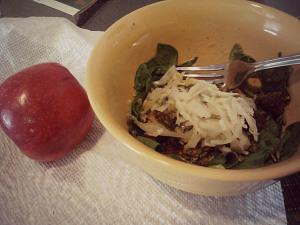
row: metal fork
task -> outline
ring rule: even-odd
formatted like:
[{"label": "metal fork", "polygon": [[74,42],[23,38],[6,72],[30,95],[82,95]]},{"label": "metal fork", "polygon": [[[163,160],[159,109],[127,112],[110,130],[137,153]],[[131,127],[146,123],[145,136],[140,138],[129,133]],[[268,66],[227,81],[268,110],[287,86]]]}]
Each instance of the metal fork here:
[{"label": "metal fork", "polygon": [[[225,85],[230,89],[237,87],[251,74],[259,71],[268,69],[272,68],[276,68],[284,66],[288,66],[300,64],[300,54],[295,54],[288,56],[282,57],[260,61],[253,63],[247,63],[239,61],[240,60],[233,61],[223,65],[195,66],[189,67],[177,67],[176,70],[182,72],[185,77],[198,78],[205,80],[208,80],[215,83],[220,83],[225,81]],[[243,72],[247,74],[243,78],[238,81],[234,79],[239,72]]]}]

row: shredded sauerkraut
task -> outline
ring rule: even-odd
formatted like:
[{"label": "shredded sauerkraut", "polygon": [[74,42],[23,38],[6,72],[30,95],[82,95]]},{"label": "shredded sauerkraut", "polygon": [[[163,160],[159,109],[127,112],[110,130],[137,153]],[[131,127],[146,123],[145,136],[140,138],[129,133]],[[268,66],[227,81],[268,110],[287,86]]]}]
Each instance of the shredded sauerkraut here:
[{"label": "shredded sauerkraut", "polygon": [[[253,118],[255,107],[253,100],[237,93],[221,91],[218,87],[205,81],[192,78],[186,78],[180,73],[176,71],[175,67],[171,67],[167,72],[160,80],[155,82],[155,86],[147,96],[143,104],[141,115],[143,122],[135,120],[135,123],[150,136],[168,136],[180,138],[184,144],[184,148],[194,148],[198,145],[211,147],[228,144],[237,151],[244,152],[250,145],[250,141],[244,130],[248,130],[253,135],[253,139],[257,140],[258,133],[255,119]],[[154,111],[162,112],[167,114],[176,119],[176,127],[172,130],[168,129],[162,124],[157,121],[153,115]]]}]

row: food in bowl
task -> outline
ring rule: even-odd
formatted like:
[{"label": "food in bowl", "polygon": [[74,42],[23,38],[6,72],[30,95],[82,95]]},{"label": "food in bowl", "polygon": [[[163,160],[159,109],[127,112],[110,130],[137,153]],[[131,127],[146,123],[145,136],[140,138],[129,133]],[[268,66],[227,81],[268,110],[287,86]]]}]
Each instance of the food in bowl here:
[{"label": "food in bowl", "polygon": [[[191,66],[197,61],[197,57],[178,65],[178,51],[170,45],[164,44],[158,44],[156,54],[153,58],[139,66],[137,70],[134,83],[135,95],[131,104],[131,114],[128,121],[129,133],[148,146],[161,153],[184,162],[210,167],[232,169],[254,168],[278,162],[293,155],[296,151],[300,143],[300,122],[293,123],[283,129],[285,123],[283,115],[285,107],[289,104],[290,98],[288,91],[288,83],[291,72],[291,67],[284,67],[258,72],[245,78],[241,85],[230,91],[222,86],[193,78],[188,78],[176,70],[175,66]],[[238,60],[250,63],[256,62],[254,58],[244,53],[242,47],[238,44],[234,44],[229,57],[230,60]],[[236,80],[243,79],[246,73],[240,73],[235,76]]]},{"label": "food in bowl", "polygon": [[[199,64],[206,65],[226,62],[231,46],[236,42],[241,43],[247,52],[259,59],[275,57],[280,50],[285,54],[293,54],[300,51],[300,25],[299,20],[274,9],[258,4],[261,8],[253,7],[253,2],[239,0],[223,1],[215,0],[205,1],[192,0],[188,1],[162,1],[133,12],[118,21],[106,31],[96,45],[87,64],[86,89],[93,108],[100,121],[113,136],[125,146],[119,156],[147,173],[154,178],[175,188],[192,193],[206,195],[237,195],[252,192],[268,185],[280,178],[300,171],[300,151],[289,158],[280,162],[254,169],[217,169],[179,161],[151,149],[129,134],[127,122],[130,113],[128,101],[135,95],[133,85],[136,68],[141,64],[154,56],[157,43],[168,43],[176,47],[180,53],[180,62],[193,56],[199,56]],[[289,89],[291,100],[285,110],[286,126],[300,120],[299,87],[299,70],[294,67],[293,73],[290,78]],[[242,19],[237,20],[237,16]]]}]

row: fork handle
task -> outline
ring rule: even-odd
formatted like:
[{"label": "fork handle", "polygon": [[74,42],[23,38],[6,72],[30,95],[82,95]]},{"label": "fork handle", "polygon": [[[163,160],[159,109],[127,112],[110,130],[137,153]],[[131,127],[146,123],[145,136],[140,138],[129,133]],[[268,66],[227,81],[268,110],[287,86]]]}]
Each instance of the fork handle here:
[{"label": "fork handle", "polygon": [[300,54],[294,54],[296,55],[287,56],[274,59],[267,60],[261,61],[252,64],[254,65],[253,72],[257,72],[258,71],[267,69],[280,67],[285,66],[289,66],[293,65],[300,64]]}]

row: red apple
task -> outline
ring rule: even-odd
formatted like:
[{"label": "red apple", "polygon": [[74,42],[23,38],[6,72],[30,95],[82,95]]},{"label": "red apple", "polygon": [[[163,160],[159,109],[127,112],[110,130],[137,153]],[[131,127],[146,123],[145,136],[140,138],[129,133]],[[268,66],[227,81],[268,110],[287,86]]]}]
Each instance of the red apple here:
[{"label": "red apple", "polygon": [[84,90],[79,83],[66,68],[56,63],[43,63],[23,70],[11,76],[0,85],[0,124],[5,132],[26,155],[33,159],[41,161],[50,161],[58,159],[70,152],[77,144],[81,142],[91,127],[94,118],[94,114]]}]

